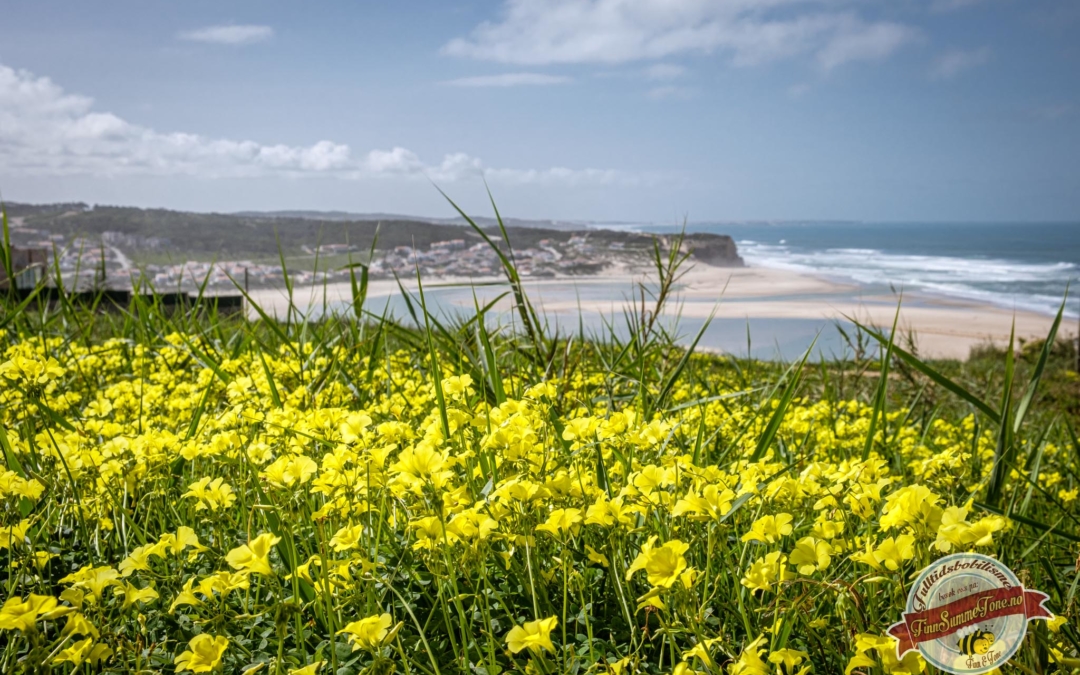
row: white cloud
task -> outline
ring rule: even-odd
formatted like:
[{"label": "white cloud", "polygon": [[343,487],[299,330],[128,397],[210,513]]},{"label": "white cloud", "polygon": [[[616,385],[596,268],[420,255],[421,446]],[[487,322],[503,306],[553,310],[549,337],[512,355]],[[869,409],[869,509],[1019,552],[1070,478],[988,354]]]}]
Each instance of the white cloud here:
[{"label": "white cloud", "polygon": [[815,54],[823,67],[832,68],[849,61],[883,59],[915,35],[913,28],[893,22],[868,22],[849,12],[838,12],[830,0],[572,0],[505,0],[499,20],[480,23],[467,37],[454,38],[443,47],[444,54],[499,62],[533,65],[588,63],[614,64],[666,58],[677,54],[725,52],[735,65],[746,66],[807,54]]},{"label": "white cloud", "polygon": [[930,75],[932,79],[942,80],[951,79],[966,71],[973,69],[988,62],[991,55],[989,48],[983,48],[969,51],[959,50],[951,50],[944,53],[936,59],[930,71]]},{"label": "white cloud", "polygon": [[647,67],[644,71],[645,77],[650,80],[670,80],[682,78],[686,75],[686,68],[680,65],[664,63],[659,63]]},{"label": "white cloud", "polygon": [[571,77],[525,72],[507,73],[495,75],[467,77],[445,81],[443,84],[462,87],[503,87],[549,85],[565,84],[573,81]]},{"label": "white cloud", "polygon": [[196,176],[202,178],[224,178],[270,176],[326,176],[349,180],[403,178],[451,182],[484,175],[494,182],[527,183],[531,182],[570,185],[637,184],[653,178],[614,170],[554,168],[543,170],[491,168],[466,153],[449,153],[438,163],[427,163],[413,151],[398,146],[388,150],[375,149],[357,157],[348,145],[323,140],[308,146],[269,145],[247,140],[218,139],[182,132],[162,132],[132,123],[112,113],[93,110],[92,98],[68,93],[49,79],[0,65],[0,171],[23,175],[48,176],[86,175],[99,176]]},{"label": "white cloud", "polygon": [[901,24],[886,22],[867,24],[854,18],[846,17],[837,31],[817,54],[818,63],[827,70],[849,62],[880,60],[888,56],[905,43],[915,38],[916,32],[911,28]]},{"label": "white cloud", "polygon": [[263,25],[216,25],[179,33],[178,37],[185,40],[226,45],[244,45],[268,40],[274,36],[274,31],[272,27]]}]

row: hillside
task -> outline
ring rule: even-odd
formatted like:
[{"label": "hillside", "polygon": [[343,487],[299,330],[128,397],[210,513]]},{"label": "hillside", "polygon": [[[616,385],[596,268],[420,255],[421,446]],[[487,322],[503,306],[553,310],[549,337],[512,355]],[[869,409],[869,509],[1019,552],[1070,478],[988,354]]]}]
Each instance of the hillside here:
[{"label": "hillside", "polygon": [[[110,239],[135,260],[156,258],[152,254],[166,254],[175,259],[207,259],[268,258],[278,256],[279,248],[287,255],[299,255],[317,246],[346,245],[360,251],[368,251],[378,230],[377,250],[384,251],[404,246],[426,251],[433,243],[461,239],[469,243],[481,242],[481,237],[467,227],[414,220],[321,220],[306,216],[223,214],[107,206],[89,208],[82,204],[35,205],[9,204],[7,210],[16,225],[62,235],[69,241],[79,237],[94,241],[111,232]],[[565,244],[575,237],[586,237],[592,246],[609,250],[646,251],[652,248],[654,235],[608,230],[571,231],[567,230],[509,226],[508,231],[514,249],[534,248],[546,240],[555,244]],[[686,238],[695,258],[712,265],[741,266],[742,262],[730,237],[708,234],[693,234]],[[493,236],[499,235],[497,227],[489,224],[485,229]]]}]

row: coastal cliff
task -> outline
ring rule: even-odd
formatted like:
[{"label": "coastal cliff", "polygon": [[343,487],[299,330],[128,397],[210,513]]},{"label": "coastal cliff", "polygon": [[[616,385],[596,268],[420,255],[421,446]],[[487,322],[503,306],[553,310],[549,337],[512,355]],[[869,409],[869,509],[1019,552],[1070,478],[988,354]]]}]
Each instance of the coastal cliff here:
[{"label": "coastal cliff", "polygon": [[725,267],[745,267],[745,263],[738,253],[736,244],[730,236],[707,233],[695,233],[686,235],[682,245],[682,252],[689,252],[692,259],[714,266]]}]

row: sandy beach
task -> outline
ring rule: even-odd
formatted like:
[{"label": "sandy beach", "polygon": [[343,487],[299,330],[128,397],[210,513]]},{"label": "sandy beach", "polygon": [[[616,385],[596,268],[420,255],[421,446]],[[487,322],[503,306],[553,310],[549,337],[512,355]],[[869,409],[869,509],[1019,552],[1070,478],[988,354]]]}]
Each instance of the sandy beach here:
[{"label": "sandy beach", "polygon": [[[850,318],[877,327],[891,327],[900,297],[889,292],[870,292],[856,284],[846,284],[795,271],[755,267],[725,268],[699,264],[689,269],[680,281],[679,294],[668,310],[673,316],[677,311],[683,321],[704,320],[716,308],[716,321],[723,322],[769,319],[819,323],[822,327]],[[920,355],[927,357],[965,359],[973,346],[987,343],[1006,344],[1015,320],[1016,336],[1027,339],[1046,337],[1054,318],[1029,311],[1009,309],[982,303],[905,292],[900,310],[899,331],[904,338],[911,335]],[[526,280],[531,299],[548,315],[576,316],[579,311],[596,316],[622,312],[643,274],[615,267],[597,276]],[[507,290],[502,278],[440,279],[424,280],[425,289],[434,297],[453,289],[447,302],[471,309],[473,289],[482,301]],[[352,297],[349,284],[332,284],[294,291],[294,305],[303,312],[339,311]],[[252,292],[252,298],[270,315],[285,316],[289,301],[282,291],[263,289]],[[369,284],[370,300],[398,295],[400,291],[395,281],[377,279]],[[415,292],[416,280],[409,280],[405,285]],[[1071,326],[1064,326],[1061,334],[1075,333]]]}]

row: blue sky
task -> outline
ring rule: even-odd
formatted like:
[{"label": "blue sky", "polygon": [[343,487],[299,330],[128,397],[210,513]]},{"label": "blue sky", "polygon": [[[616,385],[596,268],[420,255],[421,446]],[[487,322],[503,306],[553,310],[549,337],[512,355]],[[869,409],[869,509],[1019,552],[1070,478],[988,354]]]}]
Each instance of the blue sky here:
[{"label": "blue sky", "polygon": [[1080,211],[1080,3],[1070,0],[504,0],[485,2],[87,2],[6,0],[0,29],[0,188],[8,201],[68,200],[203,210],[306,208],[450,215],[432,181],[474,211],[485,212],[484,175],[504,212],[522,217],[636,221],[783,219],[946,220],[1078,220]]}]

